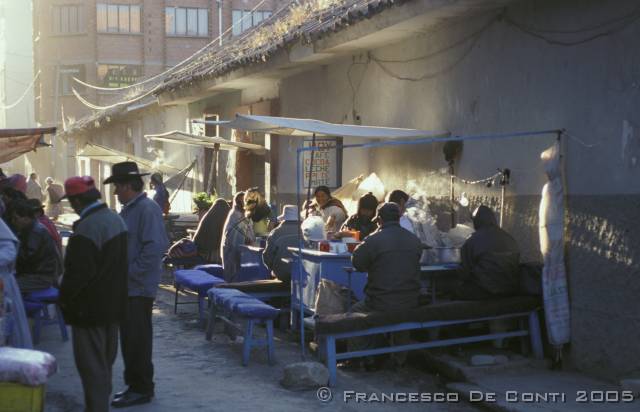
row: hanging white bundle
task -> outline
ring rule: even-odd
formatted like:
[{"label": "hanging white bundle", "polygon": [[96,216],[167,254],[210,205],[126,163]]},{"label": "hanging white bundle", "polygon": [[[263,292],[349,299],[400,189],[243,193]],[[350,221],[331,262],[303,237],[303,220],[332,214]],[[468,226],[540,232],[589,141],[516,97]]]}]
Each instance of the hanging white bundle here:
[{"label": "hanging white bundle", "polygon": [[542,198],[539,211],[539,227],[540,245],[544,263],[543,276],[543,288],[544,304],[548,334],[550,343],[556,347],[556,355],[558,360],[560,355],[559,347],[570,341],[570,307],[568,293],[568,285],[564,257],[564,191],[562,179],[560,147],[558,142],[541,154],[541,158],[549,181],[544,186],[542,192]]}]

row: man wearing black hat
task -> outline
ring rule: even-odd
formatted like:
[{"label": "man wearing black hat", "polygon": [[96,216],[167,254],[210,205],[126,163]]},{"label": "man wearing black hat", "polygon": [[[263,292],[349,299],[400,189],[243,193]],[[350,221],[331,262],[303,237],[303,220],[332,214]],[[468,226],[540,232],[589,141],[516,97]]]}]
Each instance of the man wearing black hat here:
[{"label": "man wearing black hat", "polygon": [[121,346],[125,368],[124,378],[127,389],[116,394],[112,404],[113,408],[126,407],[150,402],[154,394],[152,351],[152,308],[162,271],[162,256],[167,251],[168,243],[160,207],[143,192],[144,183],[141,177],[147,175],[139,172],[137,164],[133,162],[122,162],[112,166],[112,175],[103,183],[115,185],[115,193],[123,207],[120,213],[128,228],[128,303],[126,320],[121,324]]},{"label": "man wearing black hat", "polygon": [[[394,203],[385,203],[379,206],[376,217],[380,228],[366,238],[354,251],[352,258],[352,264],[357,271],[369,273],[365,289],[365,299],[353,306],[352,311],[364,313],[411,309],[418,306],[419,290],[419,262],[422,250],[421,242],[415,235],[400,226],[399,222],[401,214],[399,206]],[[365,337],[350,341],[351,349],[363,349],[375,346],[375,339],[369,339]]]}]

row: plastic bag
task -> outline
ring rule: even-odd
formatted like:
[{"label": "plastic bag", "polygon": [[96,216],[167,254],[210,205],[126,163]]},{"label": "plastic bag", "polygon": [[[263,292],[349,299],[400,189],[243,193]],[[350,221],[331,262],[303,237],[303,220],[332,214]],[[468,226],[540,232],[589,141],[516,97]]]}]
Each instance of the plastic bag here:
[{"label": "plastic bag", "polygon": [[324,231],[324,220],[319,216],[310,216],[302,222],[301,227],[302,233],[305,241],[316,241],[323,240],[327,237]]},{"label": "plastic bag", "polygon": [[315,309],[315,313],[317,316],[321,316],[346,313],[348,308],[348,299],[350,299],[350,292],[347,288],[327,279],[321,279],[316,292]]},{"label": "plastic bag", "polygon": [[57,370],[57,366],[55,358],[49,353],[34,350],[13,348],[9,347],[0,347],[0,382],[16,382],[30,386],[37,386],[45,384],[49,376],[53,375]]}]

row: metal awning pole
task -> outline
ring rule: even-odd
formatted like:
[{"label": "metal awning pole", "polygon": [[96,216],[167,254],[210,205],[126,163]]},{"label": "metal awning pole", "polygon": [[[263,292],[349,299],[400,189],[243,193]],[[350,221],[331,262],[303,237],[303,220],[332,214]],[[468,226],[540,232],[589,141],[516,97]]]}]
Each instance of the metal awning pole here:
[{"label": "metal awning pole", "polygon": [[[302,287],[303,270],[302,257],[303,242],[302,231],[298,230],[298,256],[297,260],[298,270],[298,289],[299,309],[300,315],[299,322],[301,345],[301,355],[303,360],[305,360],[305,348],[304,325],[303,285]],[[302,173],[301,166],[301,159],[300,159],[302,151],[298,148],[296,155],[296,198],[298,205],[298,217],[299,229],[301,226],[301,215],[300,202]]]},{"label": "metal awning pole", "polygon": [[312,136],[312,141],[311,145],[312,149],[310,155],[310,161],[308,179],[308,185],[307,192],[306,203],[305,203],[307,206],[305,210],[305,219],[307,218],[309,213],[308,204],[311,194],[311,186],[313,166],[314,160],[314,156],[316,140],[316,135],[315,132]]}]

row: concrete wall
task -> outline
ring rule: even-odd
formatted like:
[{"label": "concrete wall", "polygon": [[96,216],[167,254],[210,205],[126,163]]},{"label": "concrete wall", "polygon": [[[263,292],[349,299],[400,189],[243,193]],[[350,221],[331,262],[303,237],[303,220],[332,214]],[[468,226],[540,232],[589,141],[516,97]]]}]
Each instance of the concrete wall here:
[{"label": "concrete wall", "polygon": [[[640,361],[635,355],[640,337],[639,293],[640,253],[636,219],[640,197],[638,125],[640,120],[637,80],[640,51],[635,45],[640,32],[638,22],[612,35],[572,47],[556,46],[532,37],[503,22],[496,22],[475,39],[453,48],[449,47],[485,25],[490,15],[454,21],[402,43],[370,51],[378,59],[402,62],[376,64],[365,52],[281,81],[280,98],[283,116],[311,117],[334,122],[353,122],[354,114],[359,115],[363,124],[448,130],[455,134],[479,134],[566,128],[572,137],[563,141],[568,199],[568,249],[573,337],[569,359],[575,368],[611,379],[640,373]],[[527,258],[538,258],[537,210],[540,192],[545,180],[539,160],[539,153],[555,141],[552,137],[467,142],[455,174],[471,180],[489,176],[499,168],[511,168],[514,178],[508,189],[505,227],[516,235]],[[436,171],[446,166],[440,144],[349,153],[344,162],[344,181],[360,173],[377,172],[389,188],[407,188],[409,180],[434,198],[448,195],[448,178]],[[574,1],[522,1],[508,8],[509,15],[527,25],[565,30],[593,25],[631,12],[636,2]],[[291,173],[295,152],[290,145],[280,151],[280,193],[295,192],[295,176]],[[498,205],[498,188],[456,187],[470,193],[473,201]],[[565,40],[578,40],[593,32],[561,37]],[[446,49],[432,58],[411,60]],[[396,77],[423,78],[416,81],[401,80]]]}]

